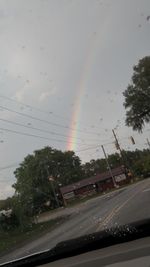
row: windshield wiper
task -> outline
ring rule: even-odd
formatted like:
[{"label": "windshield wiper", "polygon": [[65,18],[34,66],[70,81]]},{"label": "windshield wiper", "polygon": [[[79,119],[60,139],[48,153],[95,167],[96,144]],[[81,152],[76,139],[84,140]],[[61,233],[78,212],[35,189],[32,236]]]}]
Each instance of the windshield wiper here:
[{"label": "windshield wiper", "polygon": [[65,241],[58,243],[53,249],[49,250],[22,258],[17,260],[2,264],[0,266],[11,267],[15,267],[35,266],[44,264],[52,262],[61,259],[73,256],[90,251],[103,248],[117,244],[126,242],[145,237],[150,236],[150,219],[144,220],[120,226],[109,228],[102,231],[82,236],[78,238]]}]

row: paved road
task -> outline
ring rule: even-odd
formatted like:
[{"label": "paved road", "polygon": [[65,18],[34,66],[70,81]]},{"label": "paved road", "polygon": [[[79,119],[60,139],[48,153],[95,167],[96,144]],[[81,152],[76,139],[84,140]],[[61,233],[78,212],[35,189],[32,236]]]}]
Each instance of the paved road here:
[{"label": "paved road", "polygon": [[10,253],[6,256],[4,256],[0,259],[0,263],[1,263],[18,258],[49,249],[55,246],[58,242],[101,230],[117,224],[119,225],[128,223],[147,218],[150,218],[150,179],[146,179],[137,183],[138,184],[133,184],[125,188],[90,200],[79,206],[74,209],[74,213],[70,217],[67,222],[65,222],[53,231],[34,241],[29,244],[22,247],[15,251]]}]

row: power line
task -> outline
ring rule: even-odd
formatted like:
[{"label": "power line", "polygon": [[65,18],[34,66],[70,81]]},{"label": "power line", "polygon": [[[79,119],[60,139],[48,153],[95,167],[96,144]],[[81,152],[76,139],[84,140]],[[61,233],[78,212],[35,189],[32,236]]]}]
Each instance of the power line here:
[{"label": "power line", "polygon": [[66,118],[60,115],[54,114],[53,112],[46,110],[41,109],[33,106],[29,104],[27,104],[23,102],[10,98],[2,95],[0,95],[0,98],[4,98],[5,99],[13,102],[24,106],[28,108],[36,110],[42,113],[43,113],[54,116],[55,117],[56,117],[67,120],[70,118]]},{"label": "power line", "polygon": [[[18,166],[19,163],[20,165],[20,162],[16,163],[14,163],[10,165],[5,165],[7,166],[0,167],[0,171],[7,169],[8,169]],[[74,152],[79,152],[88,150],[92,149],[96,149],[99,145],[96,146],[92,147],[94,146],[86,148],[81,150],[76,151]]]},{"label": "power line", "polygon": [[[0,98],[4,98],[5,99],[16,103],[24,106],[28,108],[36,110],[42,113],[49,114],[47,115],[52,115],[56,117],[62,118],[68,120],[69,118],[61,116],[61,115],[56,114],[53,112],[46,110],[41,109],[26,103],[19,101],[3,95],[0,95]],[[61,127],[70,129],[74,131],[78,131],[86,133],[100,135],[99,133],[95,132],[86,132],[81,130],[77,130],[69,127],[70,126],[66,126],[58,124],[57,125],[55,124],[54,126],[59,126]],[[11,112],[15,112],[15,113],[18,111],[11,110]],[[24,114],[22,113],[24,117],[25,115],[29,116],[30,115]],[[124,137],[124,139],[128,139],[128,137]],[[0,107],[5,109],[7,108],[4,107]],[[94,128],[99,129],[98,127],[94,127]],[[148,131],[150,131],[150,129],[145,130]],[[47,121],[40,119],[45,122]],[[18,113],[21,115],[20,113],[22,112],[20,112]],[[32,119],[33,119],[33,117],[31,115]],[[88,128],[90,127],[88,126],[87,126]],[[97,141],[99,140],[94,140]],[[34,116],[34,118],[34,120],[35,118]],[[50,123],[49,121],[48,123]],[[10,109],[9,110],[10,112]],[[109,130],[110,132],[110,129]]]},{"label": "power line", "polygon": [[[92,146],[85,148],[84,148],[80,150],[74,151],[77,152],[82,152],[88,150],[95,149],[100,146],[102,145],[102,144],[97,144],[96,146]],[[114,140],[113,142],[103,143],[104,146],[105,144],[105,146],[108,145],[115,145],[115,144]],[[129,137],[125,137],[127,138],[124,137],[123,138],[119,138],[119,140],[125,139],[129,139]]]},{"label": "power line", "polygon": [[[23,127],[30,129],[36,130],[41,132],[48,133],[52,135],[56,135],[61,136],[66,138],[70,138],[69,137],[68,135],[61,134],[57,132],[49,131],[45,129],[38,128],[36,127],[30,126],[16,122],[15,122],[5,119],[0,118],[1,121],[9,123],[15,125]],[[100,141],[97,139],[87,139],[86,137],[86,140],[91,141],[98,141],[96,142]],[[85,140],[82,138],[77,138],[79,137],[75,138],[76,139],[83,141]]]},{"label": "power line", "polygon": [[[52,135],[56,135],[68,138],[69,136],[62,134],[61,134],[57,132],[50,131],[43,129],[31,126],[30,126],[16,122],[15,122],[8,120],[0,118],[1,121],[16,125],[30,129],[31,129],[43,132],[48,133]],[[85,140],[98,142],[101,140],[95,139],[90,139],[92,138],[89,139],[89,138]],[[120,137],[119,140],[121,140],[126,139],[126,140],[130,138],[131,137]],[[74,138],[82,141],[83,141],[83,138]],[[106,140],[102,140],[101,142],[105,142],[109,139],[104,139]],[[106,144],[113,144],[113,142],[109,143]],[[25,114],[23,115],[27,115],[27,116],[29,115]],[[62,139],[61,141],[63,141]],[[79,144],[81,144],[80,142]]]},{"label": "power line", "polygon": [[[19,162],[17,162],[10,165],[8,165],[1,167],[0,166],[0,171],[4,171],[3,170],[12,168],[17,166],[21,163]],[[75,153],[84,151],[96,149],[96,148],[100,147],[99,143],[97,146],[87,147],[87,148],[75,151]],[[110,144],[114,144],[114,142],[112,142],[103,144],[104,145]]]},{"label": "power line", "polygon": [[[28,108],[36,110],[42,113],[50,115],[56,117],[63,119],[68,120],[69,118],[56,114],[53,112],[46,110],[41,109],[26,103],[19,101],[3,95],[0,95],[0,98],[4,98],[5,99],[13,102],[24,106]],[[89,128],[91,126],[84,126]],[[98,127],[94,127],[94,128],[99,129]]]},{"label": "power line", "polygon": [[[47,133],[54,135],[58,135],[63,137],[67,137],[68,139],[69,136],[61,134],[54,132],[50,132],[52,131],[45,130],[31,126],[26,125],[16,122],[15,122],[8,120],[0,118],[1,121],[9,123],[15,125],[23,127],[30,129],[37,130],[42,132]],[[78,138],[81,140],[84,140],[82,139]]]},{"label": "power line", "polygon": [[89,154],[90,157],[94,157],[92,156],[96,154],[99,153],[100,150],[98,149],[97,148],[94,152]]},{"label": "power line", "polygon": [[[96,144],[98,145],[87,147],[88,148],[84,148],[80,150],[74,151],[77,152],[82,152],[88,150],[95,149],[100,146],[101,146],[101,144]],[[114,144],[114,142],[110,142],[108,143],[104,143],[103,145],[107,145]]]},{"label": "power line", "polygon": [[13,164],[2,167],[0,167],[0,171],[1,171],[12,168],[18,166],[19,162],[17,163],[13,163]]},{"label": "power line", "polygon": [[[50,138],[37,135],[26,133],[18,131],[5,128],[0,128],[0,130],[13,133],[22,135],[26,136],[33,137],[37,138],[42,139],[53,141],[64,143],[66,143],[66,141],[57,139],[54,139]],[[68,143],[77,144],[83,145],[84,144],[69,141]]]},{"label": "power line", "polygon": [[0,184],[5,183],[12,182],[12,180],[9,176],[7,179],[0,179]]},{"label": "power line", "polygon": [[65,126],[61,124],[55,123],[42,119],[41,119],[37,117],[33,116],[17,111],[13,110],[14,109],[7,108],[3,106],[0,106],[0,108],[16,114],[32,119],[38,121],[46,123],[50,125],[52,125],[57,127],[71,130],[75,132],[81,132],[87,134],[92,134],[97,135],[99,136],[100,134],[98,133],[86,131],[86,132],[81,130],[77,130],[74,128],[70,128],[69,126]]},{"label": "power line", "polygon": [[82,152],[89,150],[95,149],[100,145],[96,145],[98,146],[90,147],[83,149],[75,151],[75,153]]},{"label": "power line", "polygon": [[[88,150],[95,149],[100,146],[101,146],[101,144],[97,144],[97,146],[88,147],[80,150],[74,151],[77,152],[83,152]],[[105,143],[102,145],[115,145],[115,144],[114,140],[113,142]],[[124,136],[123,138],[119,138],[119,140],[125,139]],[[128,139],[129,139],[129,137],[125,138]],[[142,143],[141,142],[141,144],[142,144]]]},{"label": "power line", "polygon": [[[85,132],[85,130],[77,130],[74,128],[70,128],[69,126],[65,126],[60,124],[55,123],[44,120],[30,115],[22,113],[23,112],[18,112],[11,109],[5,108],[7,107],[0,106],[0,108],[8,110],[8,111],[16,113],[20,115],[27,116],[33,119],[34,119],[38,120],[37,119],[46,123],[48,123],[58,127],[62,127],[66,129],[67,128],[74,131],[78,131],[81,132],[90,134],[94,134],[100,136],[100,133],[96,132],[87,131]],[[3,98],[8,100],[19,104],[24,106],[28,108],[34,109],[38,111],[46,114],[51,115],[58,117],[63,118],[68,120],[70,118],[66,118],[62,116],[55,114],[52,112],[48,111],[38,108],[26,103],[24,103],[20,101],[13,99],[9,97],[3,96],[5,95],[0,95],[0,98]],[[94,127],[94,128],[99,129],[98,127]],[[107,130],[110,131],[111,131],[111,129]],[[89,129],[89,126],[85,126],[88,127]]]},{"label": "power line", "polygon": [[[3,170],[12,168],[18,166],[19,163],[20,165],[20,162],[16,163],[14,163],[10,165],[5,165],[7,166],[0,167],[0,171],[4,171]],[[90,147],[80,150],[74,152],[80,152],[93,149],[95,149],[100,145],[96,145],[98,146]]]}]

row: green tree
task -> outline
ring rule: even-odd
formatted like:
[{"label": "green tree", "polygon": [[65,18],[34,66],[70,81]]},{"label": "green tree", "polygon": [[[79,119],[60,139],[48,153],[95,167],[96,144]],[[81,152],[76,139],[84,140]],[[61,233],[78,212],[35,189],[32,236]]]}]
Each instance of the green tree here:
[{"label": "green tree", "polygon": [[[139,176],[143,175],[144,177],[148,177],[146,176],[150,175],[150,169],[149,171],[150,161],[149,151],[148,149],[140,150],[136,149],[135,151],[127,151],[123,150],[122,153],[123,153],[125,162],[123,162],[119,154],[117,153],[112,154],[108,155],[108,159],[111,169],[116,168],[124,164],[125,163],[126,165],[132,172],[135,176]],[[102,159],[93,160],[95,159],[90,160],[90,162],[87,162],[83,165],[84,175],[85,178],[90,177],[103,172],[108,171],[106,160],[102,158]]]},{"label": "green tree", "polygon": [[141,176],[145,178],[150,176],[150,155],[146,155],[148,156],[142,156],[144,157],[136,161],[133,165],[133,169],[136,176]]},{"label": "green tree", "polygon": [[13,197],[8,197],[7,199],[1,200],[0,201],[0,210],[7,210],[12,209],[13,201]]},{"label": "green tree", "polygon": [[126,115],[126,126],[130,126],[134,129],[132,130],[142,131],[143,128],[145,124],[150,122],[150,56],[147,56],[140,60],[139,60],[138,64],[133,67],[133,75],[130,83],[127,88],[124,92],[123,94],[125,98],[125,100],[124,105],[127,110]]},{"label": "green tree", "polygon": [[124,164],[123,163],[121,159],[121,158],[118,153],[113,153],[115,154],[108,155],[108,161],[110,165],[110,167],[113,168],[111,169],[116,168],[120,166]]},{"label": "green tree", "polygon": [[103,159],[96,159],[98,160],[93,159],[89,161],[91,162],[86,162],[82,167],[84,172],[84,176],[85,178],[93,176],[99,173],[101,173],[107,170],[107,167],[105,159],[101,158]]},{"label": "green tree", "polygon": [[[54,208],[61,204],[59,186],[67,185],[82,179],[83,175],[80,159],[72,151],[64,152],[54,149],[50,147],[46,147],[42,149],[35,151],[32,155],[28,155],[16,170],[15,172],[16,182],[13,186],[15,189],[15,195],[17,200],[15,207],[17,213],[21,212],[21,217],[24,221],[24,216],[28,217],[32,217],[45,209],[48,202],[51,208]],[[17,202],[19,203],[17,206]]]}]

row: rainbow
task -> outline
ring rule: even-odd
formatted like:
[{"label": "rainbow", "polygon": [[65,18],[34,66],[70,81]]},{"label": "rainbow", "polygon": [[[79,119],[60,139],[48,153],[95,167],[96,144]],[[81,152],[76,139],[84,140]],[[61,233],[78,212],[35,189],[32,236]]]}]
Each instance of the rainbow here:
[{"label": "rainbow", "polygon": [[[84,97],[86,86],[87,81],[89,76],[90,76],[90,72],[94,59],[96,47],[95,48],[97,38],[97,34],[95,34],[91,39],[89,46],[87,50],[87,54],[86,59],[83,66],[83,71],[80,79],[78,84],[77,93],[75,101],[70,125],[70,129],[69,136],[67,142],[67,150],[74,151],[76,148],[76,141],[80,124],[80,117],[82,104]],[[98,48],[103,48],[105,44],[105,37],[106,39],[108,35],[107,28],[108,30],[111,24],[111,16],[108,11],[106,18],[105,16],[105,20],[101,26],[102,26],[100,34],[100,38],[98,41]]]},{"label": "rainbow", "polygon": [[[94,42],[90,42],[90,46],[87,52],[87,56],[83,67],[83,72],[78,85],[77,94],[75,102],[71,120],[70,127],[69,137],[67,141],[67,150],[68,150],[72,151],[76,149],[76,143],[73,141],[76,141],[78,133],[80,123],[80,119],[79,121],[81,111],[82,103],[85,92],[86,85],[87,79],[91,65],[91,62],[93,58],[93,48]],[[93,41],[94,41],[95,38],[93,38]]]}]

